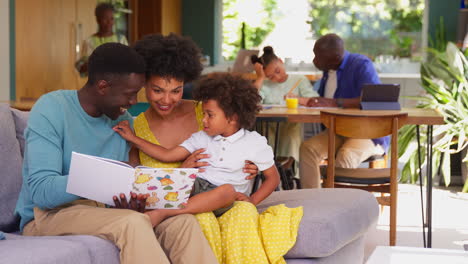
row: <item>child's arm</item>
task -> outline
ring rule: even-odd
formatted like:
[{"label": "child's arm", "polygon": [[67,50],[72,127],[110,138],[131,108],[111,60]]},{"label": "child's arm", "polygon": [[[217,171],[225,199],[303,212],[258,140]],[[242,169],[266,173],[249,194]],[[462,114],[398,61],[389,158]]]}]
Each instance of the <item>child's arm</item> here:
[{"label": "child's arm", "polygon": [[190,152],[186,149],[182,147],[178,146],[171,149],[167,149],[161,146],[154,144],[136,136],[130,127],[129,122],[126,120],[121,122],[112,129],[118,133],[118,134],[128,141],[134,144],[134,146],[153,158],[163,162],[171,162],[182,161],[190,155]]},{"label": "child's arm", "polygon": [[254,86],[260,91],[263,85],[264,80],[266,79],[265,74],[263,70],[263,65],[257,62],[257,63],[254,64],[254,66],[256,73],[256,79],[254,83]]},{"label": "child's arm", "polygon": [[132,167],[136,167],[136,166],[140,165],[139,152],[137,148],[133,146],[132,146],[129,152],[129,163]]},{"label": "child's arm", "polygon": [[280,177],[277,169],[275,165],[274,165],[262,172],[264,173],[265,179],[260,186],[260,188],[253,194],[249,197],[248,197],[241,193],[238,193],[236,200],[249,201],[255,205],[259,204],[262,201],[272,193],[280,183]]}]

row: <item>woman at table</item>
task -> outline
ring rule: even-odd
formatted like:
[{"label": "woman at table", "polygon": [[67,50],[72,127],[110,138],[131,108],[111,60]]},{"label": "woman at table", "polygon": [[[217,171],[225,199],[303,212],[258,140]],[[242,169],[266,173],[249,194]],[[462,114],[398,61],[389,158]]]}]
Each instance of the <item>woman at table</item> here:
[{"label": "woman at table", "polygon": [[[306,105],[309,98],[318,96],[307,77],[303,75],[293,75],[287,74],[283,61],[275,54],[271,46],[266,46],[263,50],[263,54],[260,58],[256,55],[252,55],[251,60],[254,65],[257,77],[255,84],[262,98],[262,104],[285,105],[285,96],[292,97],[297,97],[300,105]],[[288,123],[280,125],[280,138],[277,156],[292,156],[297,162],[299,159],[299,149],[302,139],[302,127],[300,123]],[[274,142],[274,138],[270,137],[270,142]],[[274,136],[274,133],[269,134]]]},{"label": "woman at table", "polygon": [[[146,64],[146,96],[150,106],[148,110],[137,116],[134,122],[134,127],[136,135],[155,144],[168,148],[177,146],[190,137],[192,133],[203,129],[202,119],[203,115],[201,103],[182,99],[184,82],[190,82],[198,78],[202,70],[200,62],[200,50],[192,40],[172,34],[167,36],[157,35],[149,35],[136,43],[135,50],[144,57]],[[217,219],[212,212],[195,215],[204,233],[220,263],[268,263],[265,252],[258,247],[263,248],[258,229],[258,213],[256,208],[252,203],[244,202],[236,202],[231,209]],[[141,164],[146,166],[171,168],[178,167],[197,167],[208,166],[207,162],[199,161],[208,156],[200,151],[195,152],[181,164],[180,162],[170,163],[164,163],[154,159],[134,148],[130,153],[130,161],[134,164]],[[246,164],[243,171],[251,174],[250,178],[254,178],[258,171],[257,167],[252,164]],[[252,262],[244,258],[249,258]]]}]

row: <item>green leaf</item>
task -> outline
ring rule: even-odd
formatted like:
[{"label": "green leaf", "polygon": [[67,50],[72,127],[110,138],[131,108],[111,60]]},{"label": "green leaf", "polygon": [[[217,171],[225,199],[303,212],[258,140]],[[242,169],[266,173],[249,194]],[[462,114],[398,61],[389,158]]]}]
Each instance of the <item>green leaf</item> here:
[{"label": "green leaf", "polygon": [[[466,132],[463,128],[458,135],[458,141],[457,152],[461,151],[465,146],[466,148]],[[466,128],[466,125],[465,126]]]},{"label": "green leaf", "polygon": [[468,178],[465,182],[465,183],[463,187],[462,192],[467,193],[468,191]]},{"label": "green leaf", "polygon": [[453,72],[458,75],[463,76],[465,71],[463,62],[462,58],[465,55],[461,54],[459,49],[454,43],[450,42],[449,42],[446,49],[446,53],[448,62],[448,65]]},{"label": "green leaf", "polygon": [[443,155],[443,159],[441,168],[442,174],[443,175],[446,186],[449,186],[451,180],[450,161],[450,153],[448,152],[444,152]]}]

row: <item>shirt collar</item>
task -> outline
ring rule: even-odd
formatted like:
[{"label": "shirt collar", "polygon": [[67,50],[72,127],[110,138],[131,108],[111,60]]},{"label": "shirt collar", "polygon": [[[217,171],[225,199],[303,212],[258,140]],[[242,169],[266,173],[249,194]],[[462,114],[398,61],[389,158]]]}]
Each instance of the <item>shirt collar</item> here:
[{"label": "shirt collar", "polygon": [[344,70],[345,67],[347,63],[349,56],[349,52],[345,50],[344,53],[343,59],[340,65],[337,70],[338,71]]},{"label": "shirt collar", "polygon": [[218,135],[213,138],[215,141],[219,141],[223,139],[226,139],[228,142],[233,143],[241,138],[245,133],[245,129],[242,128],[237,131],[237,132],[230,136],[226,137],[224,137],[220,135]]}]

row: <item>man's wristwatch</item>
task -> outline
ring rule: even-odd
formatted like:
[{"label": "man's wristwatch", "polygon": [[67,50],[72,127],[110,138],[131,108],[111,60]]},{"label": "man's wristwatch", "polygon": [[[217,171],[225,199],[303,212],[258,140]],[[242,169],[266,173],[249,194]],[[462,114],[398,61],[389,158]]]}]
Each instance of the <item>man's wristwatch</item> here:
[{"label": "man's wristwatch", "polygon": [[337,98],[336,101],[336,103],[339,108],[343,108],[343,98]]}]

